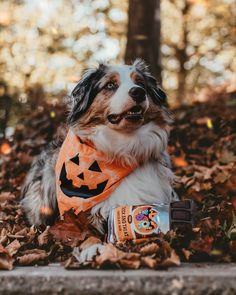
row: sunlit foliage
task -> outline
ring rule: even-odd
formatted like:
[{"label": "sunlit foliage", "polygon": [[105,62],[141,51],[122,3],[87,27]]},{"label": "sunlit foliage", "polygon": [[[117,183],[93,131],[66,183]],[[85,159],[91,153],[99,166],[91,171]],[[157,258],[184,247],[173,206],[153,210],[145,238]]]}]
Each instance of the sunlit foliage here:
[{"label": "sunlit foliage", "polygon": [[[83,68],[95,64],[97,60],[102,60],[116,62],[122,62],[126,44],[128,0],[121,1],[111,0],[24,0],[20,1],[0,1],[0,79],[6,82],[11,93],[18,93],[18,100],[23,103],[28,102],[30,96],[44,96],[44,92],[56,95],[67,92],[80,77]],[[161,5],[162,41],[163,86],[168,91],[173,102],[176,98],[181,102],[186,101],[186,93],[200,88],[210,84],[219,84],[232,78],[236,66],[234,57],[235,51],[233,42],[235,11],[234,0],[209,0],[162,0]],[[33,95],[31,90],[36,88],[38,92]]]}]

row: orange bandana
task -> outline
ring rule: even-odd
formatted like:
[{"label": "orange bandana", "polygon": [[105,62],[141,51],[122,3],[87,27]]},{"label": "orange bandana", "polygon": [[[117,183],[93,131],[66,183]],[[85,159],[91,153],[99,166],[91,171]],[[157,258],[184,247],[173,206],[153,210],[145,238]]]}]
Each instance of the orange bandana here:
[{"label": "orange bandana", "polygon": [[61,215],[66,211],[72,208],[75,209],[76,214],[82,211],[86,211],[94,206],[110,197],[111,193],[116,189],[124,177],[134,170],[135,167],[124,167],[114,163],[107,164],[105,161],[105,155],[101,152],[97,151],[94,147],[82,142],[70,129],[60,150],[55,170],[56,174],[57,197],[59,209]]}]

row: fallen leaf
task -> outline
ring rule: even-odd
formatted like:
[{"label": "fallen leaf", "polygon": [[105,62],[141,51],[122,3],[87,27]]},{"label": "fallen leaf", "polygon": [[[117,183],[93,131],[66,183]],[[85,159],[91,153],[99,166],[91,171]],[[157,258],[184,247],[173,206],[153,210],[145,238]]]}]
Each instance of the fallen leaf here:
[{"label": "fallen leaf", "polygon": [[91,246],[96,244],[100,244],[102,243],[100,239],[96,237],[92,236],[88,238],[79,246],[79,249],[82,251],[87,248]]},{"label": "fallen leaf", "polygon": [[7,232],[6,228],[4,228],[1,230],[0,237],[0,244],[4,244],[7,240]]},{"label": "fallen leaf", "polygon": [[186,261],[189,261],[189,259],[192,254],[192,252],[184,248],[183,247],[182,252],[184,256]]},{"label": "fallen leaf", "polygon": [[236,196],[234,197],[232,197],[231,202],[235,210],[236,210]]},{"label": "fallen leaf", "polygon": [[22,238],[26,237],[28,235],[29,229],[26,227],[25,227],[19,231],[18,230],[15,234],[15,236],[18,236]]},{"label": "fallen leaf", "polygon": [[170,242],[168,242],[164,240],[162,240],[161,243],[160,249],[160,253],[161,257],[165,259],[165,258],[170,257],[172,249],[169,243]]},{"label": "fallen leaf", "polygon": [[9,192],[2,192],[0,195],[0,202],[8,201],[13,200],[15,199],[15,195]]},{"label": "fallen leaf", "polygon": [[123,259],[119,261],[119,265],[123,268],[128,269],[138,269],[140,267],[141,263],[140,259],[138,258],[131,260],[133,259],[124,259],[126,258]]},{"label": "fallen leaf", "polygon": [[213,124],[211,119],[209,118],[207,121],[207,126],[210,130],[211,129],[213,128]]},{"label": "fallen leaf", "polygon": [[191,229],[193,230],[192,231],[196,233],[197,233],[202,229],[199,227],[195,227]]},{"label": "fallen leaf", "polygon": [[144,256],[149,255],[155,254],[160,248],[157,244],[153,243],[150,243],[144,246],[140,249],[140,254]]},{"label": "fallen leaf", "polygon": [[165,267],[169,267],[178,266],[182,263],[180,263],[180,259],[179,257],[174,250],[171,250],[171,252],[170,257],[167,258],[161,262],[158,266]]},{"label": "fallen leaf", "polygon": [[136,253],[129,252],[129,253],[124,252],[118,249],[113,245],[109,243],[105,247],[102,254],[96,257],[96,264],[100,267],[102,267],[108,263],[114,265],[119,265],[124,267],[125,268],[138,268],[140,265],[140,254]]},{"label": "fallen leaf", "polygon": [[8,270],[12,270],[13,268],[13,260],[9,252],[0,244],[0,269]]},{"label": "fallen leaf", "polygon": [[214,181],[216,184],[219,183],[224,183],[229,177],[230,176],[227,172],[223,171],[221,172],[220,172],[214,177]]},{"label": "fallen leaf", "polygon": [[157,264],[157,260],[149,256],[145,256],[147,257],[142,257],[141,259],[142,265],[152,269],[156,269],[158,262]]},{"label": "fallen leaf", "polygon": [[3,155],[7,155],[11,153],[11,147],[9,143],[7,142],[3,143],[0,145],[0,151]]},{"label": "fallen leaf", "polygon": [[31,250],[25,251],[25,254],[21,256],[17,257],[17,262],[18,260],[19,265],[34,265],[41,261],[44,261],[48,256],[48,255],[45,250],[35,249]]},{"label": "fallen leaf", "polygon": [[173,156],[172,161],[174,165],[174,166],[179,167],[186,167],[188,164],[184,158],[182,157],[174,157]]},{"label": "fallen leaf", "polygon": [[21,246],[20,242],[16,239],[15,240],[11,242],[11,243],[6,246],[6,248],[10,255],[12,256],[17,253]]},{"label": "fallen leaf", "polygon": [[95,229],[91,226],[89,218],[89,213],[87,212],[82,212],[77,215],[76,215],[71,211],[67,211],[64,216],[64,220],[61,220],[57,222],[51,227],[50,227],[49,231],[56,239],[61,240],[69,244],[74,242],[75,240],[80,241],[84,241],[87,237],[91,236],[98,235],[98,234]]},{"label": "fallen leaf", "polygon": [[196,122],[198,125],[207,125],[207,121],[208,122],[210,118],[208,117],[201,117],[197,119]]},{"label": "fallen leaf", "polygon": [[235,162],[236,161],[236,157],[234,153],[228,150],[224,150],[221,156],[220,161],[221,163],[226,164],[233,162]]},{"label": "fallen leaf", "polygon": [[47,226],[43,233],[41,233],[38,237],[38,242],[40,246],[42,246],[48,244],[51,234],[50,235],[49,228],[51,227]]},{"label": "fallen leaf", "polygon": [[209,254],[212,249],[212,245],[214,240],[214,238],[210,236],[206,236],[203,238],[195,241],[191,241],[190,246],[191,249],[195,251],[201,252],[205,252],[205,253]]}]

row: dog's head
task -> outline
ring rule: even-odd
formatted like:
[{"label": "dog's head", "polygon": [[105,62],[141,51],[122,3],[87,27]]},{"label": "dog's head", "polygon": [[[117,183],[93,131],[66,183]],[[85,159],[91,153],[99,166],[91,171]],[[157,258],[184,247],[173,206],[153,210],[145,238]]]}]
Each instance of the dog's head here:
[{"label": "dog's head", "polygon": [[[79,83],[72,92],[71,99],[71,106],[68,121],[78,135],[92,140],[96,146],[102,150],[112,154],[116,157],[120,154],[123,148],[123,155],[125,147],[122,144],[130,146],[130,153],[132,149],[135,158],[135,149],[131,147],[131,142],[136,145],[141,143],[141,137],[144,141],[146,136],[150,136],[156,134],[156,137],[161,137],[161,130],[167,134],[170,119],[169,114],[166,108],[166,96],[157,83],[155,79],[150,73],[145,63],[141,60],[137,60],[131,65],[108,65],[100,64],[98,68],[86,71]],[[167,143],[163,143],[162,151]],[[147,141],[142,143],[148,145]],[[110,146],[114,147],[109,151]],[[143,149],[140,145],[139,150]],[[159,147],[158,152],[161,152]]]}]

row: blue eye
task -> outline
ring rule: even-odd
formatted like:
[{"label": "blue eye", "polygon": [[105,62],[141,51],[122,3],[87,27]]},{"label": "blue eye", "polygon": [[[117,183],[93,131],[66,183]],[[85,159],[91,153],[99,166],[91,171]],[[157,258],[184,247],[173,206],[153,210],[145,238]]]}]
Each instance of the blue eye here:
[{"label": "blue eye", "polygon": [[117,88],[116,84],[112,82],[108,82],[106,86],[104,87],[108,90],[113,90]]}]

